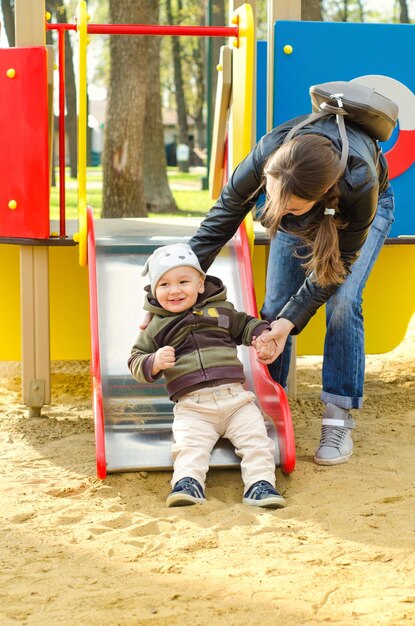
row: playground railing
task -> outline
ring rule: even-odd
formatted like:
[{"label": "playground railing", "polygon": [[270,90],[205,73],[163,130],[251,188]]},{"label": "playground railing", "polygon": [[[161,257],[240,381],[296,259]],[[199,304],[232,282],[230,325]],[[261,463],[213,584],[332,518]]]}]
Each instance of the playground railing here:
[{"label": "playground railing", "polygon": [[46,30],[54,30],[58,31],[59,85],[59,205],[60,237],[66,237],[65,176],[65,72],[64,68],[65,48],[65,31],[76,31],[78,35],[78,147],[77,163],[78,177],[78,231],[74,236],[74,240],[79,244],[79,262],[81,266],[87,265],[88,233],[87,204],[86,196],[87,126],[87,56],[88,34],[133,35],[205,36],[214,37],[234,37],[235,48],[238,46],[239,36],[238,25],[218,27],[214,26],[180,26],[137,24],[88,24],[89,17],[85,0],[80,0],[77,6],[75,24],[65,24],[46,23]]}]

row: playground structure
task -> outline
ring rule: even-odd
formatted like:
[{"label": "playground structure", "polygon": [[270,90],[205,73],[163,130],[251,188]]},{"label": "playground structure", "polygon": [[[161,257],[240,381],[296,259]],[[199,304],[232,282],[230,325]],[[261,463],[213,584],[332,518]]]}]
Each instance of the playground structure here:
[{"label": "playground structure", "polygon": [[[59,32],[76,28],[79,42],[79,64],[78,205],[79,211],[78,230],[71,239],[77,244],[81,268],[89,261],[89,283],[94,407],[97,449],[97,472],[103,478],[107,472],[132,469],[163,468],[171,466],[169,447],[171,435],[171,408],[164,391],[140,389],[126,373],[126,361],[134,334],[120,342],[119,328],[129,328],[129,334],[137,332],[138,318],[129,326],[125,319],[107,334],[107,320],[114,317],[113,303],[117,298],[105,299],[115,293],[110,277],[115,271],[117,288],[120,284],[119,264],[123,271],[132,263],[133,276],[139,276],[139,266],[158,243],[153,236],[140,241],[135,230],[133,243],[131,235],[118,237],[112,233],[117,224],[111,223],[111,237],[102,237],[111,244],[107,247],[98,243],[96,250],[92,214],[86,207],[85,144],[86,112],[86,32],[102,32],[146,34],[156,34],[161,30],[157,27],[114,25],[110,26],[87,26],[86,3],[79,2],[76,27],[72,25],[55,26]],[[266,370],[245,354],[241,356],[246,363],[247,377],[252,388],[258,391],[264,411],[273,418],[273,433],[277,437],[278,463],[287,472],[293,471],[295,462],[294,440],[289,410],[283,390],[270,379]],[[221,276],[229,276],[227,283],[234,301],[246,310],[255,305],[250,271],[249,242],[243,231],[238,239],[223,253]],[[45,318],[40,319],[36,298],[39,290],[33,299],[31,310],[35,331],[32,344],[32,377],[23,366],[23,393],[32,415],[39,414],[42,406],[50,400],[47,370],[38,368],[38,360],[34,352],[47,352],[36,326],[45,326]],[[245,90],[251,90],[253,59],[253,27],[252,14],[242,10],[236,17],[237,25],[216,30],[218,35],[228,34],[237,38],[241,79],[245,80]],[[72,243],[62,222],[65,210],[61,210],[60,239],[52,242],[48,228],[27,233],[23,219],[22,229],[18,229],[11,214],[7,232],[2,233],[7,242],[26,245]],[[212,465],[228,466],[239,463],[233,451],[219,446],[212,456]],[[246,98],[247,106],[239,106],[241,127],[252,128],[252,98]],[[16,61],[13,50],[7,50],[3,56],[5,64],[14,69],[14,75],[22,84],[23,68]],[[245,132],[235,143],[234,152],[239,161],[251,147],[251,131],[246,143]],[[64,195],[64,161],[60,153],[61,200]],[[47,53],[45,47],[38,47],[38,54],[43,56],[42,72],[45,77]],[[25,207],[24,194],[16,195],[14,209]],[[22,53],[29,68],[33,48],[27,47]],[[24,183],[29,187],[35,183],[29,167]],[[41,135],[45,141],[45,127],[41,133],[34,133],[33,152]],[[126,293],[141,294],[142,288],[134,290],[130,283],[125,285]],[[32,84],[43,86],[39,74],[32,73]],[[44,196],[39,203],[48,215],[48,197]],[[135,301],[129,309],[137,314],[140,306]],[[7,93],[17,109],[16,93]],[[168,34],[183,34],[179,28],[170,30]],[[60,79],[60,100],[63,105],[62,91],[63,86]],[[203,29],[193,29],[193,34],[203,34]],[[47,118],[47,106],[43,106],[43,118]],[[113,337],[120,355],[114,353]],[[60,129],[65,129],[61,112]],[[233,291],[229,284],[235,280]],[[245,303],[240,297],[244,291]],[[59,57],[64,58],[61,47]],[[27,98],[27,91],[21,99]]]},{"label": "playground structure", "polygon": [[[50,403],[50,346],[52,359],[91,358],[96,432],[98,476],[104,477],[107,471],[169,467],[170,407],[162,390],[153,386],[139,387],[126,373],[126,360],[137,330],[138,318],[121,321],[113,307],[115,287],[124,282],[124,294],[133,291],[137,300],[124,307],[139,315],[139,266],[154,247],[166,242],[143,228],[143,220],[128,220],[128,227],[115,220],[98,221],[94,224],[86,203],[85,133],[86,123],[86,50],[88,34],[110,33],[213,35],[213,31],[150,26],[88,24],[85,2],[79,2],[76,25],[47,25],[59,31],[59,67],[63,66],[65,30],[77,30],[79,46],[79,181],[79,220],[75,234],[64,216],[64,114],[64,83],[60,73],[60,163],[61,217],[58,228],[49,224],[49,173],[51,65],[51,52],[44,47],[45,23],[40,0],[32,3],[30,17],[16,1],[16,49],[0,51],[0,88],[18,85],[20,89],[4,100],[10,107],[0,123],[0,136],[9,140],[0,153],[0,167],[7,185],[1,184],[0,202],[10,210],[2,224],[0,252],[4,258],[3,267],[17,264],[20,250],[20,303],[16,297],[16,273],[6,277],[4,290],[18,301],[13,313],[2,325],[8,332],[18,327],[18,306],[21,313],[21,354],[16,348],[15,334],[11,331],[3,344],[10,350],[1,360],[22,360],[23,401],[35,416],[44,404]],[[261,51],[255,44],[253,11],[250,3],[234,10],[231,26],[218,29],[217,35],[230,36],[231,46],[223,48],[214,129],[211,187],[216,196],[228,172],[247,154],[255,140],[255,116],[258,128],[266,122],[264,130],[284,119],[309,110],[309,104],[298,98],[299,92],[307,94],[308,84],[349,77],[341,74],[337,57],[335,75],[319,74],[314,64],[304,75],[305,84],[298,85],[308,51],[297,52],[307,38],[301,30],[316,26],[290,21],[298,16],[299,2],[270,2],[270,34],[267,47],[268,73],[259,80],[261,66],[254,61]],[[375,326],[370,352],[391,350],[403,337],[414,306],[414,292],[409,289],[415,268],[414,250],[410,236],[391,239],[384,250],[368,286],[368,329]],[[254,246],[254,224],[249,219],[232,244],[226,248],[211,271],[220,273],[237,308],[257,313],[249,251],[253,254],[257,300],[261,301],[266,258],[266,241]],[[256,392],[265,413],[272,416],[279,445],[278,463],[288,474],[295,466],[294,436],[285,395],[250,356],[246,349],[241,352],[250,385]],[[409,175],[413,145],[410,109],[404,105],[405,116],[400,121],[400,136],[406,137],[399,177]],[[238,463],[231,450],[220,446],[211,459],[213,464],[227,466]],[[319,318],[310,323],[310,347],[299,345],[299,353],[320,353],[321,345],[315,348]],[[8,123],[17,109],[23,111],[22,118],[30,120],[21,135]],[[387,299],[393,304],[397,297],[402,305],[392,333]],[[173,241],[187,239],[194,231],[194,225],[189,229],[177,227]],[[38,109],[27,111],[31,91],[39,92]],[[92,352],[88,350],[87,289],[89,293]],[[268,102],[266,116],[255,115],[255,105]],[[17,189],[9,163],[20,163]],[[350,68],[350,79],[362,75],[361,70]],[[414,231],[412,222],[402,234],[411,235]],[[281,98],[281,94],[292,94],[291,103]],[[121,339],[119,332],[119,328],[128,329]],[[59,236],[50,237],[51,230],[59,231]],[[126,278],[120,282],[120,266]],[[232,84],[239,86],[237,92],[232,92]],[[378,74],[378,69],[363,73]],[[387,75],[393,77],[393,65]]]}]

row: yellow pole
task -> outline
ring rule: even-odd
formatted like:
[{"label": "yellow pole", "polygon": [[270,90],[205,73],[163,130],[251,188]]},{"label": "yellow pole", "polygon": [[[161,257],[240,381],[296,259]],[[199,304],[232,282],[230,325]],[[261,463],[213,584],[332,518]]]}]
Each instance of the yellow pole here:
[{"label": "yellow pole", "polygon": [[86,3],[85,0],[81,0],[77,6],[76,17],[78,37],[79,56],[78,109],[78,212],[79,232],[74,235],[74,239],[79,243],[79,264],[84,267],[87,263],[87,224],[86,201],[86,152],[87,116],[87,96],[86,92],[87,86],[86,58],[87,34],[87,23],[88,19]]},{"label": "yellow pole", "polygon": [[[233,170],[247,155],[253,147],[253,134],[254,88],[255,28],[252,7],[248,4],[244,4],[235,11],[231,20],[233,24],[238,24],[239,30],[239,38],[234,40],[232,84],[231,146],[230,170]],[[253,218],[250,212],[245,219],[245,224],[250,244],[251,258],[253,254],[254,238]]]}]

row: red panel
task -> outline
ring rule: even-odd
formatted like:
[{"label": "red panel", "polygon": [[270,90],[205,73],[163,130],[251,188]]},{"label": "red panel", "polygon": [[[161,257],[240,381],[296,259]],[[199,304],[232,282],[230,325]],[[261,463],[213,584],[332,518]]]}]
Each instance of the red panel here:
[{"label": "red panel", "polygon": [[390,180],[399,176],[412,166],[415,161],[415,130],[402,130],[401,128],[396,142],[389,151],[385,153],[389,168],[389,176]]},{"label": "red panel", "polygon": [[[49,238],[49,165],[48,132],[47,63],[47,53],[44,47],[16,48],[0,49],[0,236],[7,237]],[[8,206],[11,201],[17,203],[14,211]],[[15,77],[7,77],[8,70],[14,70]]]}]

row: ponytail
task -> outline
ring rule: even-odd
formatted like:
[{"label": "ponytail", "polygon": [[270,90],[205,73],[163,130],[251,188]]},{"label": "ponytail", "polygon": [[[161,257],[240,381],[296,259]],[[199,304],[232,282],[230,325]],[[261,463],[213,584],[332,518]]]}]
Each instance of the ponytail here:
[{"label": "ponytail", "polygon": [[[335,284],[339,285],[343,283],[346,277],[346,272],[344,264],[341,258],[339,246],[339,228],[345,227],[330,215],[323,215],[322,218],[315,224],[315,228],[304,229],[304,232],[296,231],[296,234],[302,237],[307,244],[309,252],[302,257],[306,261],[301,265],[306,271],[307,275],[313,273],[314,279],[317,284],[323,287]],[[301,256],[297,251],[296,255]]]}]

